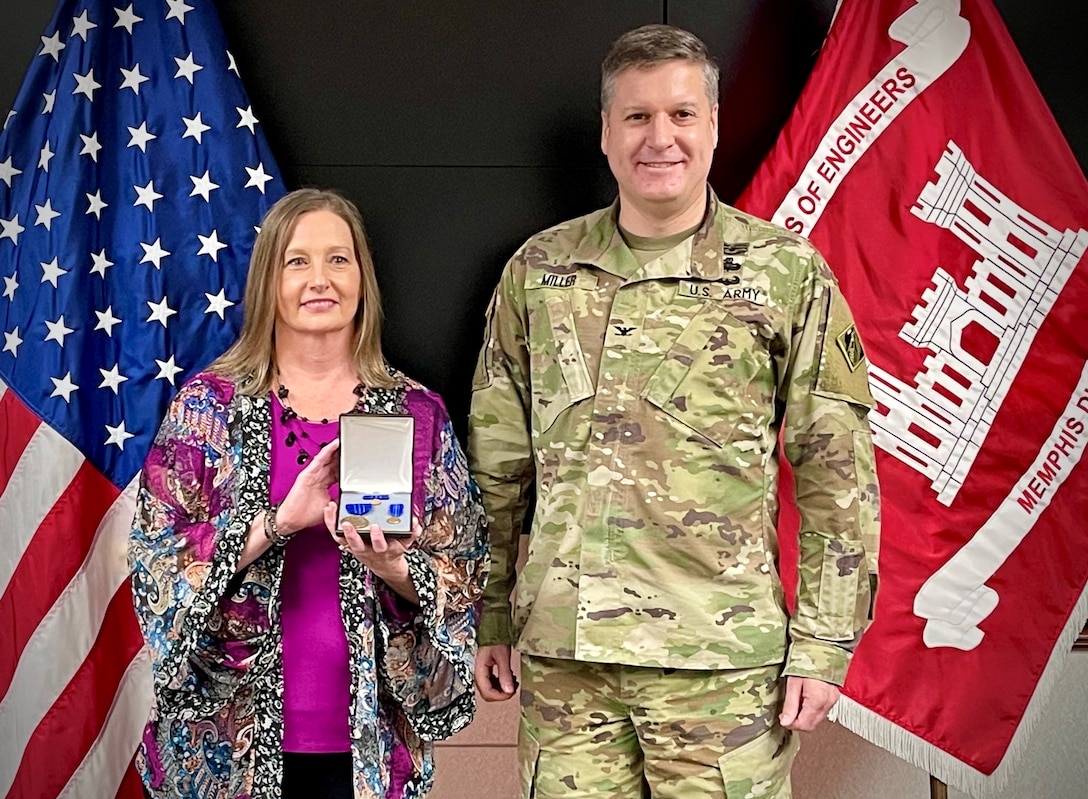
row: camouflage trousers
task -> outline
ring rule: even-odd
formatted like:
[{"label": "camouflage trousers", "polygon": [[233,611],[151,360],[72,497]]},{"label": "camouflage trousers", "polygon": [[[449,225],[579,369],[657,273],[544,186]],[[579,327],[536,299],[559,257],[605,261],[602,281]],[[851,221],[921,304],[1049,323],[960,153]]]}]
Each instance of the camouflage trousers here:
[{"label": "camouflage trousers", "polygon": [[778,725],[784,682],[779,677],[781,666],[725,671],[680,670],[578,662],[521,655],[521,719],[518,740],[522,799],[729,799],[787,799],[791,798],[790,771],[798,747],[797,736]]}]

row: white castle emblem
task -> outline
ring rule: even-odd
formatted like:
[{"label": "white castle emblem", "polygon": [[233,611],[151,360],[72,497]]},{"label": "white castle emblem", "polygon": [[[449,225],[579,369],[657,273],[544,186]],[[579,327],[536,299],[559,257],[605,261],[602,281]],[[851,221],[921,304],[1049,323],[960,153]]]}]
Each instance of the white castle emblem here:
[{"label": "white castle emblem", "polygon": [[938,266],[933,277],[934,287],[926,290],[899,336],[914,346],[931,350],[912,387],[879,367],[870,366],[870,388],[879,405],[870,416],[877,446],[929,478],[940,502],[949,506],[961,488],[1037,332],[1088,246],[1088,231],[1057,230],[1017,205],[978,175],[955,142],[949,141],[935,169],[940,179],[925,186],[912,210],[917,217],[951,231],[980,256],[961,290],[952,276]]}]

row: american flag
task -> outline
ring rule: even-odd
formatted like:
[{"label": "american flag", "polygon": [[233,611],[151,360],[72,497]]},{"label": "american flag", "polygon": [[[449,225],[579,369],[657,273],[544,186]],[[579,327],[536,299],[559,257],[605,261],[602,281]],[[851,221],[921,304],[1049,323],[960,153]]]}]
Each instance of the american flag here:
[{"label": "american flag", "polygon": [[31,797],[139,795],[129,767],[148,709],[151,676],[132,608],[125,556],[138,472],[170,398],[183,380],[206,365],[236,337],[241,321],[240,300],[257,223],[284,188],[210,0],[62,0],[45,32],[0,138],[0,492],[0,797]]}]

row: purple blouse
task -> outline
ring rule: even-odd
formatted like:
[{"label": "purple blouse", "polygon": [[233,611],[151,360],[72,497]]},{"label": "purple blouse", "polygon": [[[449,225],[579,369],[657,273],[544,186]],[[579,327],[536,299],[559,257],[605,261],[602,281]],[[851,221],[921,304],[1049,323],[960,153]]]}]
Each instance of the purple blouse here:
[{"label": "purple blouse", "polygon": [[[339,590],[340,551],[323,524],[297,532],[285,549],[281,593],[284,692],[283,751],[290,752],[323,753],[350,751],[349,709],[350,697],[349,649],[340,613]],[[281,421],[282,406],[273,391],[270,497],[271,503],[281,503],[305,465],[298,463],[299,444],[312,456],[316,454],[319,442],[331,442],[337,435],[337,421],[325,423],[294,419],[289,426],[298,435],[302,429],[310,436],[289,447],[285,442],[288,433]],[[338,485],[330,487],[330,498],[337,497]]]}]

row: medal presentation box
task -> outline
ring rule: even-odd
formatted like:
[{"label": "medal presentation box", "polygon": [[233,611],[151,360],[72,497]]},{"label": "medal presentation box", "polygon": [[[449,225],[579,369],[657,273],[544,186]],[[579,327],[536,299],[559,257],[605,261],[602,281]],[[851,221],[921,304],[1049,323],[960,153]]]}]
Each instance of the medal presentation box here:
[{"label": "medal presentation box", "polygon": [[341,415],[339,425],[340,449],[340,493],[337,526],[348,520],[362,532],[377,523],[387,536],[409,536],[412,528],[411,501],[413,478],[414,419],[410,416],[363,414]]}]

